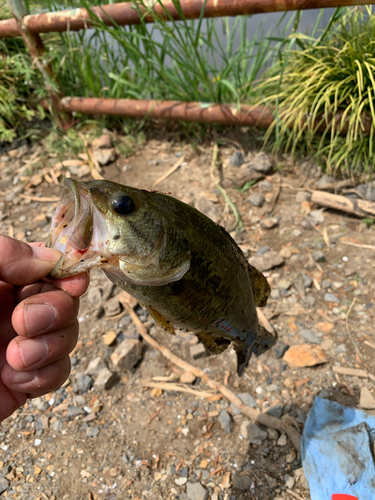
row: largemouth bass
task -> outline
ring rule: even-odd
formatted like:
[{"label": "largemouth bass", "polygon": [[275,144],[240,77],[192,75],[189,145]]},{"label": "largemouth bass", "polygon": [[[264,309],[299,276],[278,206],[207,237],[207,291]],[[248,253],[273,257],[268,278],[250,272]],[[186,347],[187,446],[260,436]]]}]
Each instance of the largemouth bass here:
[{"label": "largemouth bass", "polygon": [[259,324],[255,306],[265,306],[270,292],[270,287],[263,274],[249,264],[237,244],[225,230],[194,208],[165,194],[130,187],[103,180],[80,182],[66,178],[63,192],[54,215],[47,245],[64,253],[52,273],[55,278],[67,277],[100,266],[111,281],[134,297],[149,310],[156,323],[172,334],[177,327],[193,331],[211,354],[221,354],[232,342],[237,356],[237,371],[240,376],[248,365],[252,352],[257,356],[275,344],[275,338]]}]

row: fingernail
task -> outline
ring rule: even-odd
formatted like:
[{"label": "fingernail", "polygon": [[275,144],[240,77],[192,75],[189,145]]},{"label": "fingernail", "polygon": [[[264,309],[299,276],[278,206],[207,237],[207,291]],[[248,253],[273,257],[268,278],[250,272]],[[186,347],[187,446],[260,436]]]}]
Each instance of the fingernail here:
[{"label": "fingernail", "polygon": [[25,310],[24,314],[25,318],[25,324],[26,330],[28,334],[34,334],[45,330],[53,325],[56,317],[55,312],[53,308],[46,304],[31,304],[29,305],[25,305]]},{"label": "fingernail", "polygon": [[37,376],[38,372],[37,370],[26,372],[19,372],[15,370],[11,369],[9,371],[9,379],[11,384],[14,385],[20,385],[32,382]]},{"label": "fingernail", "polygon": [[62,254],[61,253],[61,252],[55,249],[43,247],[37,247],[31,246],[35,258],[42,260],[49,261],[53,261],[57,262],[60,258]]},{"label": "fingernail", "polygon": [[20,355],[25,367],[30,366],[44,359],[48,355],[49,351],[47,342],[41,338],[35,338],[21,341],[18,343]]}]

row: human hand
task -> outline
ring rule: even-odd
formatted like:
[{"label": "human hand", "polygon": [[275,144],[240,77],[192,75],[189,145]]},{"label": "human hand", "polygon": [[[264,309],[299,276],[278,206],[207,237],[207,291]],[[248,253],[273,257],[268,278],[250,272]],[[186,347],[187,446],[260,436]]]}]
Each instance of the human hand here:
[{"label": "human hand", "polygon": [[57,250],[45,248],[43,243],[27,244],[0,234],[0,412],[0,421],[8,417],[29,398],[37,397],[55,390],[63,384],[70,372],[70,361],[69,354],[76,345],[79,331],[77,317],[79,306],[79,298],[86,290],[89,283],[89,274],[82,274],[61,280],[50,280],[45,278],[55,266],[61,255]]}]

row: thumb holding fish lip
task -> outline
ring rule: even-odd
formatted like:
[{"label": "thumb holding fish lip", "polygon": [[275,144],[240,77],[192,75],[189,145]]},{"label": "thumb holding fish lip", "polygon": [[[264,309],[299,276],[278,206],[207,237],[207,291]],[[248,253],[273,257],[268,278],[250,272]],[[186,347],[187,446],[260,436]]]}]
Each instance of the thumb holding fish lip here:
[{"label": "thumb holding fish lip", "polygon": [[54,249],[46,248],[40,244],[28,244],[2,234],[0,234],[0,280],[14,285],[21,286],[33,283],[48,275],[53,269],[61,256],[61,252]]}]

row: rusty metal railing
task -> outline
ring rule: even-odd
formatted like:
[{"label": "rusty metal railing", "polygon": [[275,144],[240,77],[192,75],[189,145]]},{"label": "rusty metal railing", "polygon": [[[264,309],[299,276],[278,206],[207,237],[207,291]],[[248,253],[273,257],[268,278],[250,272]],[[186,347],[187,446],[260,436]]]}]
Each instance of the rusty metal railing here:
[{"label": "rusty metal railing", "polygon": [[[118,3],[91,8],[91,13],[84,8],[33,15],[29,15],[24,0],[8,0],[15,19],[0,20],[0,38],[12,37],[20,35],[24,38],[37,67],[41,71],[46,87],[49,91],[52,107],[55,115],[64,126],[69,126],[71,119],[69,114],[73,111],[89,114],[101,114],[140,117],[148,116],[158,118],[213,123],[247,125],[267,128],[275,119],[273,111],[265,107],[256,107],[247,105],[213,104],[195,102],[161,101],[122,99],[63,97],[61,93],[52,89],[57,87],[50,82],[55,79],[49,66],[43,63],[44,48],[39,33],[76,31],[93,27],[92,15],[109,26],[120,25],[120,26],[141,24],[141,19],[149,24],[161,17],[177,20],[182,19],[173,0],[154,1],[153,5],[150,0],[144,1],[147,7],[137,4],[137,8],[130,2]],[[186,19],[198,19],[204,9],[204,18],[287,11],[327,8],[358,5],[375,4],[375,0],[180,0],[181,12]],[[338,123],[337,117],[331,117]]]}]

